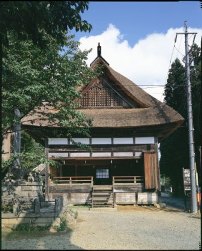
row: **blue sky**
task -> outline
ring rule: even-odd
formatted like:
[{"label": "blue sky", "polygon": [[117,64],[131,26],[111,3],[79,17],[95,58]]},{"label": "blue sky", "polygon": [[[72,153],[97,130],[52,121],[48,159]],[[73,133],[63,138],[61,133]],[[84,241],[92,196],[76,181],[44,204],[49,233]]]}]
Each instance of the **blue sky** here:
[{"label": "blue sky", "polygon": [[[163,95],[164,87],[167,81],[168,71],[172,61],[177,57],[181,60],[184,56],[184,35],[178,36],[177,43],[174,45],[175,36],[177,32],[184,32],[184,21],[187,21],[188,31],[197,33],[195,41],[199,46],[202,35],[202,10],[200,7],[200,1],[158,2],[129,2],[125,1],[119,2],[97,2],[89,1],[89,9],[82,14],[82,18],[88,21],[93,27],[90,33],[72,31],[71,34],[75,34],[75,39],[79,41],[81,50],[87,50],[92,49],[88,56],[87,64],[89,65],[97,55],[97,45],[100,41],[102,48],[102,55],[114,70],[119,72],[147,91],[151,95],[162,101],[164,97]],[[189,46],[191,46],[193,41],[193,35],[189,35]]]},{"label": "blue sky", "polygon": [[[170,27],[175,28],[181,27],[186,19],[188,26],[195,28],[202,28],[202,10],[200,7],[200,1],[190,1],[168,2],[121,2],[97,2],[89,1],[89,9],[81,16],[85,19],[92,24],[93,28],[90,33],[92,35],[96,35],[104,31],[107,27],[109,23],[113,24],[119,29],[120,29],[125,39],[127,39],[131,45],[147,35],[154,32],[166,32]],[[76,39],[79,40],[79,38],[88,34],[84,33],[76,33]]]}]

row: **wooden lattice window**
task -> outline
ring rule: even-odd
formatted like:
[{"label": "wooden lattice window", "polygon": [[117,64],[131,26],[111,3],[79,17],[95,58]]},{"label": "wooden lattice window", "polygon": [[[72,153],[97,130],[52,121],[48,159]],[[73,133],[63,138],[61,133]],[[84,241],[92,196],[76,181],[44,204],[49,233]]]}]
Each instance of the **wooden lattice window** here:
[{"label": "wooden lattice window", "polygon": [[79,101],[79,105],[82,107],[129,107],[128,103],[112,88],[106,83],[102,80],[91,86],[87,91],[82,94],[82,98]]},{"label": "wooden lattice window", "polygon": [[105,179],[109,178],[109,169],[96,169],[96,178],[99,179]]}]

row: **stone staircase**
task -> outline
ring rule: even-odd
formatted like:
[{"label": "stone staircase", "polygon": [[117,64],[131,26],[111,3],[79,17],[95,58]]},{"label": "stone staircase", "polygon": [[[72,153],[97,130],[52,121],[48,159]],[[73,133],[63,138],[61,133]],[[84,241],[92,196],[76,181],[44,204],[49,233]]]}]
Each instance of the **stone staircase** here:
[{"label": "stone staircase", "polygon": [[55,213],[56,210],[55,205],[55,201],[43,201],[45,202],[40,202],[40,213]]},{"label": "stone staircase", "polygon": [[105,207],[109,207],[113,208],[114,206],[113,193],[113,189],[111,185],[95,185],[93,186],[92,197],[92,208]]}]

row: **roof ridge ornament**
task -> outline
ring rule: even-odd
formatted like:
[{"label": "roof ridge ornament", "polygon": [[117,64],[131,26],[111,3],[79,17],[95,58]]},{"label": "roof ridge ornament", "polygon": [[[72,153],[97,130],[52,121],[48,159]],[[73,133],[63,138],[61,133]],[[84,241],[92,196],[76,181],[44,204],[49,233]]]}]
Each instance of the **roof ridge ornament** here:
[{"label": "roof ridge ornament", "polygon": [[97,51],[97,56],[100,57],[101,57],[101,49],[100,42],[98,42]]},{"label": "roof ridge ornament", "polygon": [[109,65],[109,64],[101,55],[101,49],[100,42],[98,42],[97,51],[97,57],[91,62],[90,66],[94,66],[92,65],[99,63],[100,64],[101,63],[105,63],[103,64]]}]

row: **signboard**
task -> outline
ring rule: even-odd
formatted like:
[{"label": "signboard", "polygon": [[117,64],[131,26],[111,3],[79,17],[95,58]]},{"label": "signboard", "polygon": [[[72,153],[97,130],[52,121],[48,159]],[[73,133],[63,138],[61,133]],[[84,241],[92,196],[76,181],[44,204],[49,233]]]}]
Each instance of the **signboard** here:
[{"label": "signboard", "polygon": [[183,167],[183,177],[184,187],[184,191],[190,191],[191,189],[190,173],[190,169],[184,169]]}]

